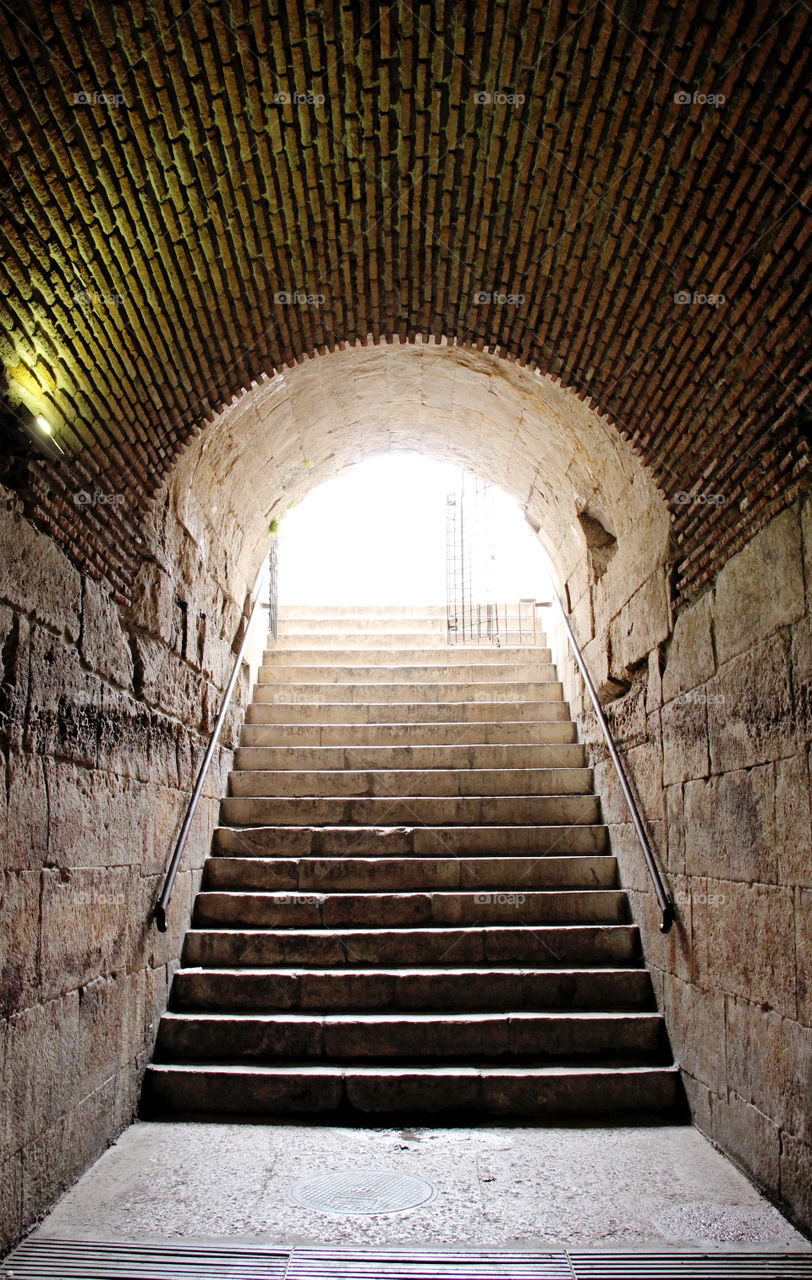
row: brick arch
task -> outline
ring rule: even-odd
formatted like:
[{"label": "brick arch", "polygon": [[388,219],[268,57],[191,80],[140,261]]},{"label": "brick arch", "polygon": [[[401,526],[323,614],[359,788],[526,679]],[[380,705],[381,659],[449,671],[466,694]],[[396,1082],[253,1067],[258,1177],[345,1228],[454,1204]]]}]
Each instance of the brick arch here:
[{"label": "brick arch", "polygon": [[353,347],[316,357],[256,383],[207,425],[177,460],[163,497],[200,549],[202,563],[226,556],[240,582],[250,583],[267,548],[269,522],[319,484],[375,452],[411,448],[464,465],[498,484],[517,500],[553,562],[562,590],[574,574],[591,572],[584,521],[597,509],[616,534],[618,552],[601,587],[614,612],[652,574],[665,569],[671,550],[669,510],[652,477],[613,427],[554,379],[533,373],[497,356],[456,345],[394,343]]}]

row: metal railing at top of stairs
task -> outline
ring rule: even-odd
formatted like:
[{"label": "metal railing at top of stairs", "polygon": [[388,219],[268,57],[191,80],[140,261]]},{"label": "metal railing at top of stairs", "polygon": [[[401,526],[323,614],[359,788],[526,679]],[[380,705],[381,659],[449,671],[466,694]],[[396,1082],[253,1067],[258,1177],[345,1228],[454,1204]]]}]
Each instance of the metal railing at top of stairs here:
[{"label": "metal railing at top of stairs", "polygon": [[[666,890],[647,835],[644,824],[620,756],[596,690],[560,599],[556,591],[551,588],[550,592],[553,601],[559,612],[574,657],[588,692],[619,780],[646,863],[661,913],[660,931],[666,935],[673,925],[675,916],[674,905]],[[548,606],[548,602],[536,601],[536,608]]]},{"label": "metal railing at top of stairs", "polygon": [[246,623],[244,614],[245,629],[222,700],[209,743],[203,758],[175,846],[162,891],[152,914],[159,932],[167,932],[167,910],[175,880],[207,775],[232,698],[255,619],[263,607],[269,609],[269,625],[275,641],[277,633],[276,572],[276,542],[274,541],[269,559],[269,601],[261,605],[262,591],[260,587],[266,566],[262,565],[255,580],[251,595],[255,597]]}]

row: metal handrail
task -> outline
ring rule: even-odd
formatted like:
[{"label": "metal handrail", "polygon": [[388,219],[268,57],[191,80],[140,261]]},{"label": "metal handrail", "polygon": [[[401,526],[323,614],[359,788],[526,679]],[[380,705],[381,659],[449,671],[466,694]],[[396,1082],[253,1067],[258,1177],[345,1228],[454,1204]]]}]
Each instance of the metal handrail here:
[{"label": "metal handrail", "polygon": [[[237,680],[254,619],[260,608],[261,591],[257,590],[256,598],[252,606],[241,642],[207,749],[200,767],[195,784],[167,873],[163,889],[153,913],[158,931],[167,932],[166,914],[174,883],[202,791],[208,769],[214,754]],[[261,568],[254,586],[256,590],[262,572]]]},{"label": "metal handrail", "polygon": [[[654,857],[640,813],[595,687],[586,666],[562,603],[556,591],[551,589],[551,594],[560,614],[576,661],[591,699],[632,818],[633,823],[647,866],[662,915],[660,930],[664,935],[670,931],[675,918],[674,905],[667,893]],[[537,607],[542,607],[546,602],[537,602]]]}]

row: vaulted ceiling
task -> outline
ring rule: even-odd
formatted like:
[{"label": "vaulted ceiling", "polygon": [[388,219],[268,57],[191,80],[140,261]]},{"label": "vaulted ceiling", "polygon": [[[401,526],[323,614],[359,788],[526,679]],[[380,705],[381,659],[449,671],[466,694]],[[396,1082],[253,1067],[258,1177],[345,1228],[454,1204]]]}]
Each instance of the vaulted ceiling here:
[{"label": "vaulted ceiling", "polygon": [[[0,220],[6,244],[0,338],[11,397],[49,419],[65,455],[58,462],[24,459],[8,425],[6,479],[22,491],[29,511],[82,560],[127,591],[140,495],[155,493],[188,441],[221,407],[262,375],[345,344],[421,338],[483,349],[558,378],[612,423],[649,469],[673,512],[682,592],[695,591],[766,517],[790,500],[805,477],[810,269],[808,208],[812,9],[805,1],[621,0],[395,0],[391,3],[249,0],[22,0],[0,9],[6,99]],[[75,486],[92,482],[131,501],[76,508]]]}]

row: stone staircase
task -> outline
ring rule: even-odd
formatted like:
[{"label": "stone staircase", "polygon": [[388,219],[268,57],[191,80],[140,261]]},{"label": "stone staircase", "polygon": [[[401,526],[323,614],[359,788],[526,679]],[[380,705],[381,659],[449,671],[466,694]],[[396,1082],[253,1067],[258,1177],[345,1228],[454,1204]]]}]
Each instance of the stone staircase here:
[{"label": "stone staircase", "polygon": [[531,648],[447,647],[444,609],[293,608],[281,609],[278,646],[265,654],[185,946],[145,1083],[144,1114],[321,1114],[334,1119],[391,1114],[538,1117],[675,1118],[681,1090],[639,946],[584,757],[543,638]]}]

